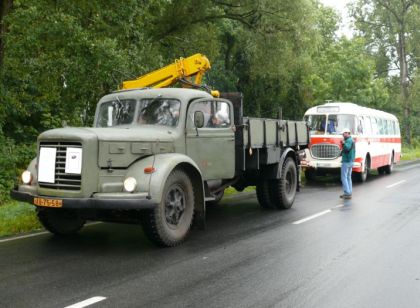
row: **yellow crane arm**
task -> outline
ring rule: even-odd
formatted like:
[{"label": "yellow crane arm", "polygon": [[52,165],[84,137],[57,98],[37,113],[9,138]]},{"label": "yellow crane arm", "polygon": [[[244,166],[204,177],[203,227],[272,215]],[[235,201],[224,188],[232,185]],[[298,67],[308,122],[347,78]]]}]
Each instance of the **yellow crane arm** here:
[{"label": "yellow crane arm", "polygon": [[[134,80],[124,81],[122,84],[122,89],[131,89],[148,87],[157,88],[168,87],[174,85],[176,82],[181,81],[183,86],[190,87],[196,86],[200,87],[204,75],[207,70],[211,68],[210,63],[207,57],[201,54],[196,54],[186,58],[181,58],[177,60],[172,64],[142,76],[141,76]],[[218,97],[219,95],[218,91],[211,91],[211,95]]]}]

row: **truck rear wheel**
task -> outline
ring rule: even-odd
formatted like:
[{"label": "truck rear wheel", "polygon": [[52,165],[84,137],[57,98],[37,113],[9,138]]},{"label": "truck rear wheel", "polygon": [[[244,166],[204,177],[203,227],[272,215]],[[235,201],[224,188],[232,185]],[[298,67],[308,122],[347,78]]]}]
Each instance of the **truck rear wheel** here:
[{"label": "truck rear wheel", "polygon": [[277,208],[282,209],[288,209],[292,207],[296,195],[297,187],[297,170],[296,165],[293,159],[289,157],[285,161],[283,165],[282,174],[281,178],[276,180],[272,181],[271,192],[271,201]]},{"label": "truck rear wheel", "polygon": [[256,186],[256,193],[258,201],[261,207],[265,209],[271,209],[275,208],[275,205],[271,202],[270,197],[270,184],[268,180],[261,180]]},{"label": "truck rear wheel", "polygon": [[149,239],[161,246],[173,247],[179,244],[184,240],[190,229],[193,220],[194,206],[194,193],[192,184],[187,174],[181,170],[174,170],[169,176],[165,184],[161,201],[154,210],[148,211],[143,215],[142,224],[145,232]]},{"label": "truck rear wheel", "polygon": [[69,235],[77,233],[84,225],[86,221],[81,217],[79,212],[75,210],[65,209],[58,209],[42,208],[38,208],[37,211],[37,215],[39,220],[46,230],[54,234],[59,235]]}]

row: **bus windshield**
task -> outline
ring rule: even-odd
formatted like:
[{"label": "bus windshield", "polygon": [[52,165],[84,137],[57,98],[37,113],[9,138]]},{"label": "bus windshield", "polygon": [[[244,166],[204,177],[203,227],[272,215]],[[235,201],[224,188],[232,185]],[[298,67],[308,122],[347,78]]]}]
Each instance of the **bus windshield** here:
[{"label": "bus windshield", "polygon": [[326,120],[326,115],[305,115],[305,120],[308,125],[310,129],[310,134],[313,135],[321,135],[325,134]]},{"label": "bus windshield", "polygon": [[355,134],[355,117],[354,115],[336,114],[330,114],[329,116],[328,114],[328,119],[326,129],[327,130],[326,134],[331,135],[336,135],[341,134],[343,130],[347,128],[351,131],[351,134]]}]

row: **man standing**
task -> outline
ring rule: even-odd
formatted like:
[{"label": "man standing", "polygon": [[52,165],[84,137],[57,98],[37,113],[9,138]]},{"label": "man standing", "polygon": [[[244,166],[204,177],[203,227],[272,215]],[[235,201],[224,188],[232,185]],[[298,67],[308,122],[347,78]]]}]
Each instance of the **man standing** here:
[{"label": "man standing", "polygon": [[350,130],[346,128],[343,130],[343,134],[344,140],[341,141],[342,145],[342,157],[341,174],[341,178],[344,194],[340,196],[340,198],[347,199],[351,199],[352,195],[352,181],[351,176],[352,172],[353,162],[355,158],[355,147],[354,142],[352,139]]}]

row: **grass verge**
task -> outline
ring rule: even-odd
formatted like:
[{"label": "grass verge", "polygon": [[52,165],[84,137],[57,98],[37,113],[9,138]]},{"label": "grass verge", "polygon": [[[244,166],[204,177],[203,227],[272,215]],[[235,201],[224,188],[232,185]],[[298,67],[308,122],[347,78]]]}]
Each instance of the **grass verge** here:
[{"label": "grass verge", "polygon": [[12,201],[0,206],[0,237],[3,236],[15,235],[20,233],[24,233],[40,229],[42,228],[40,224],[37,219],[35,212],[35,207],[29,204]]},{"label": "grass verge", "polygon": [[415,147],[403,146],[402,151],[403,156],[402,154],[401,160],[406,161],[420,159],[420,147]]},{"label": "grass verge", "polygon": [[[235,188],[231,187],[227,187],[229,188],[225,189],[224,194],[225,196],[234,195],[238,193],[238,192]],[[255,186],[248,186],[250,187],[246,187],[243,191],[244,192],[251,192],[255,191]]]}]

